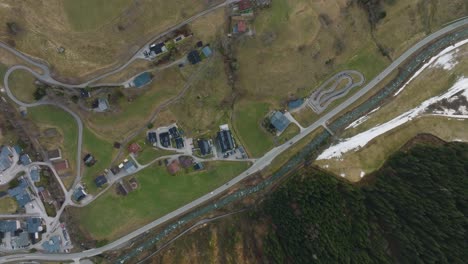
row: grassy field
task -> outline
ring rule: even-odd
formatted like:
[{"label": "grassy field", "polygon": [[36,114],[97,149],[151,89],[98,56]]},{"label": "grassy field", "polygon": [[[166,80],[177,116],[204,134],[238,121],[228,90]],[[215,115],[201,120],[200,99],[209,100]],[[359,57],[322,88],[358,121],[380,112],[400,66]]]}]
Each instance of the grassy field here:
[{"label": "grassy field", "polygon": [[176,154],[176,152],[154,148],[146,143],[143,139],[137,142],[142,148],[142,149],[138,154],[136,158],[139,163],[143,165],[151,162],[160,157],[169,155]]},{"label": "grassy field", "polygon": [[[171,98],[176,96],[180,92],[184,85],[184,80],[180,75],[177,68],[173,68],[157,73],[151,84],[137,90],[125,90],[126,97],[121,98],[118,105],[110,105],[117,109],[113,112],[101,113],[93,113],[88,115],[87,120],[87,124],[98,134],[111,140],[120,141],[126,135],[141,127],[145,126],[151,115],[159,105]],[[125,99],[130,98],[130,100]]]},{"label": "grassy field", "polygon": [[83,131],[83,153],[89,153],[93,155],[97,161],[92,167],[88,167],[84,166],[83,177],[83,181],[87,188],[87,191],[92,194],[96,193],[98,191],[96,186],[94,183],[94,179],[98,176],[103,173],[104,169],[109,168],[112,162],[112,160],[117,151],[113,146],[113,142],[107,140],[98,136],[86,127]]},{"label": "grassy field", "polygon": [[113,0],[111,4],[105,0],[82,0],[78,1],[72,0],[65,0],[63,3],[68,20],[74,30],[79,31],[85,31],[97,29],[104,24],[117,17],[132,1],[130,0]]},{"label": "grassy field", "polygon": [[7,214],[15,213],[18,208],[17,202],[12,198],[8,196],[5,197],[1,198],[0,199],[0,213]]},{"label": "grassy field", "polygon": [[390,120],[405,112],[418,106],[424,101],[428,99],[441,94],[448,90],[459,77],[464,75],[468,70],[468,63],[463,59],[468,53],[468,45],[460,47],[453,60],[459,62],[449,71],[439,67],[430,67],[425,70],[416,78],[409,83],[402,92],[392,99],[392,101],[387,104],[382,106],[378,111],[370,115],[368,120],[357,127],[348,129],[344,132],[343,137],[349,137],[367,130],[377,125]]},{"label": "grassy field", "polygon": [[414,120],[392,130],[374,139],[362,149],[344,154],[340,159],[320,160],[315,161],[315,164],[338,175],[344,174],[346,178],[352,181],[359,181],[361,172],[370,173],[380,168],[390,155],[391,155],[400,148],[408,141],[420,133],[430,133],[447,141],[458,140],[468,141],[468,120],[459,120],[442,117],[428,116],[430,117],[421,117]]},{"label": "grassy field", "polygon": [[164,167],[155,165],[140,172],[136,175],[140,188],[124,197],[116,195],[114,192],[108,192],[89,205],[83,208],[76,209],[76,215],[82,225],[82,229],[86,231],[95,239],[105,239],[112,240],[185,204],[219,186],[233,177],[237,175],[248,167],[248,163],[225,163],[218,162],[207,164],[207,171],[185,174],[179,174],[175,176],[169,175]]},{"label": "grassy field", "polygon": [[9,77],[9,86],[14,96],[21,101],[28,103],[35,102],[34,95],[33,95],[36,89],[35,83],[35,77],[27,71],[21,70],[15,70]]},{"label": "grassy field", "polygon": [[[153,36],[207,8],[209,4],[216,4],[217,1],[172,0],[174,1],[154,0],[131,1],[127,0],[116,0],[111,2],[100,0],[90,0],[80,1],[39,0],[30,2],[20,1],[11,1],[0,6],[0,24],[4,25],[13,22],[18,25],[19,33],[11,34],[7,26],[0,27],[0,40],[8,43],[12,43],[20,50],[33,56],[47,60],[58,75],[69,81],[79,82],[90,76],[121,63]],[[61,47],[65,48],[65,52],[61,53],[56,52]]]},{"label": "grassy field", "polygon": [[252,157],[260,157],[266,152],[274,146],[273,136],[266,131],[262,126],[262,122],[263,120],[271,109],[270,104],[262,102],[244,102],[236,104],[235,108],[234,121],[235,131],[241,142]]},{"label": "grassy field", "polygon": [[277,144],[282,144],[284,143],[295,136],[300,133],[300,129],[296,124],[292,123],[283,131],[279,137],[275,137]]},{"label": "grassy field", "polygon": [[[5,64],[0,63],[0,79],[3,80],[4,76],[8,68]],[[2,82],[2,87],[3,85],[3,81]]]},{"label": "grassy field", "polygon": [[[75,175],[77,150],[78,138],[78,130],[76,122],[72,116],[66,112],[54,106],[39,106],[29,110],[28,115],[34,123],[38,125],[41,131],[48,128],[56,128],[60,134],[60,138],[59,140],[55,138],[52,140],[46,139],[42,136],[39,140],[40,143],[44,145],[46,149],[50,149],[60,147],[62,151],[62,157],[67,158],[70,165],[70,170],[73,171],[72,175]],[[74,177],[69,177],[67,178],[71,179]]]}]

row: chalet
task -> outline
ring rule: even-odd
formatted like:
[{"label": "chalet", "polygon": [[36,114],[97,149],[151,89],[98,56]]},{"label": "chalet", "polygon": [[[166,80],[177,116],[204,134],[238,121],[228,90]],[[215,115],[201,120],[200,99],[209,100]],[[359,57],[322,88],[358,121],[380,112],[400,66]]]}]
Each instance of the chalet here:
[{"label": "chalet", "polygon": [[97,187],[99,188],[103,186],[103,185],[107,183],[107,178],[103,175],[99,175],[101,176],[96,177],[94,181]]},{"label": "chalet", "polygon": [[203,156],[211,154],[212,150],[212,149],[211,145],[209,141],[204,139],[200,139],[196,142],[198,143],[198,147],[200,150],[200,154]]},{"label": "chalet", "polygon": [[229,129],[227,124],[225,125],[220,126],[220,130],[217,134],[217,139],[221,149],[222,153],[224,153],[234,149],[235,148],[235,144],[230,130]]},{"label": "chalet", "polygon": [[189,62],[193,65],[198,63],[201,62],[201,58],[199,52],[196,50],[192,50],[192,51],[188,53],[187,58]]},{"label": "chalet", "polygon": [[181,149],[184,148],[184,142],[183,138],[179,137],[177,138],[175,138],[175,142],[176,146],[177,149]]},{"label": "chalet", "polygon": [[165,147],[166,148],[170,147],[171,146],[170,141],[170,137],[168,132],[163,132],[165,133],[160,133],[159,136],[161,146]]}]

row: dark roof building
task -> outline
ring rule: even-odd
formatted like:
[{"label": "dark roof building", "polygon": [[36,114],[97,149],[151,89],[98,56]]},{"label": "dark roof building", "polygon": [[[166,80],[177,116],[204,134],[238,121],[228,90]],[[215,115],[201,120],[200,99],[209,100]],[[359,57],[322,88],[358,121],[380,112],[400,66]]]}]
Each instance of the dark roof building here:
[{"label": "dark roof building", "polygon": [[170,137],[168,132],[163,132],[165,133],[160,133],[159,136],[161,146],[166,147],[166,148],[170,147]]},{"label": "dark roof building", "polygon": [[166,47],[164,42],[159,42],[161,43],[153,44],[150,47],[150,51],[154,53],[157,56],[163,53],[168,51]]},{"label": "dark roof building", "polygon": [[153,144],[156,143],[157,143],[157,136],[156,132],[149,132],[147,136],[148,141]]},{"label": "dark roof building", "polygon": [[196,44],[197,47],[199,48],[203,47],[203,42],[202,41],[198,41]]},{"label": "dark roof building", "polygon": [[204,167],[203,163],[199,162],[198,162],[194,164],[194,170],[198,170],[196,171],[204,169]]},{"label": "dark roof building", "polygon": [[201,58],[199,52],[196,50],[192,50],[192,51],[188,53],[187,58],[191,64],[197,64],[197,63],[201,62]]},{"label": "dark roof building", "polygon": [[197,141],[200,151],[201,155],[205,156],[206,155],[211,154],[212,148],[211,150],[211,145],[209,141],[204,139],[200,139]]},{"label": "dark roof building", "polygon": [[177,127],[173,126],[175,127],[171,127],[169,130],[170,135],[174,138],[180,137],[180,134]]},{"label": "dark roof building", "polygon": [[103,186],[103,185],[107,183],[107,178],[103,175],[99,175],[101,176],[96,177],[94,181],[97,187],[99,188]]},{"label": "dark roof building", "polygon": [[28,154],[24,154],[20,156],[20,160],[21,164],[26,165],[32,164],[30,163],[32,162]]},{"label": "dark roof building", "polygon": [[135,77],[135,79],[133,81],[134,86],[137,88],[143,87],[144,86],[148,84],[152,81],[152,77],[151,73],[147,72],[145,72]]},{"label": "dark roof building", "polygon": [[279,111],[277,111],[271,116],[270,121],[273,126],[274,126],[277,131],[281,132],[285,130],[290,123],[290,121],[284,114]]},{"label": "dark roof building", "polygon": [[222,130],[217,133],[217,139],[221,148],[221,150],[223,153],[231,150],[235,148],[234,141],[230,130]]},{"label": "dark roof building", "polygon": [[181,149],[184,148],[184,142],[183,138],[179,137],[177,138],[175,138],[176,147],[177,149]]},{"label": "dark roof building", "polygon": [[83,98],[89,98],[91,96],[90,93],[90,92],[83,88],[81,88],[79,89],[80,93],[80,96]]},{"label": "dark roof building", "polygon": [[87,193],[85,192],[84,188],[80,186],[76,189],[75,190],[73,194],[73,198],[78,202],[82,200],[86,197]]}]

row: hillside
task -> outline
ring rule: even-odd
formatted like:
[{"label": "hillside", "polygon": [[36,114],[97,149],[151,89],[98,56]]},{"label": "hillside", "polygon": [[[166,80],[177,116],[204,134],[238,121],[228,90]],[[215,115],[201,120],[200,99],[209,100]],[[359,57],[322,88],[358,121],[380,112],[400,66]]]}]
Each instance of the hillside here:
[{"label": "hillside", "polygon": [[467,258],[468,198],[466,191],[468,187],[468,144],[458,143],[447,143],[438,146],[418,145],[407,150],[398,152],[389,159],[385,166],[358,186],[310,168],[295,175],[257,208],[199,229],[175,242],[170,248],[153,257],[153,263],[209,263],[310,263],[312,259],[319,263],[432,263],[461,263]]}]

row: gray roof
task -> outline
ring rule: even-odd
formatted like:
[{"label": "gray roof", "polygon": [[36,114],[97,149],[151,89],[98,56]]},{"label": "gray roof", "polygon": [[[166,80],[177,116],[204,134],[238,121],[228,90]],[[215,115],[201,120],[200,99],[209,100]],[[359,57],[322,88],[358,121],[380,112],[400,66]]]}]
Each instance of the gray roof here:
[{"label": "gray roof", "polygon": [[17,248],[22,248],[26,247],[31,244],[30,243],[29,235],[27,232],[23,232],[18,235],[20,236],[13,237],[12,240],[12,244]]},{"label": "gray roof", "polygon": [[32,200],[27,190],[28,184],[26,180],[22,179],[18,180],[20,181],[19,185],[13,188],[8,190],[8,194],[12,197],[15,198],[18,203],[20,207],[23,207]]},{"label": "gray roof", "polygon": [[16,220],[0,220],[0,232],[6,233],[9,232],[13,232],[17,230],[19,228],[18,223]]},{"label": "gray roof", "polygon": [[33,182],[39,182],[40,180],[40,174],[38,169],[33,169],[30,171],[30,175]]},{"label": "gray roof", "polygon": [[109,107],[107,100],[108,99],[103,98],[99,98],[98,101],[98,108],[100,111],[104,111],[108,109]]},{"label": "gray roof", "polygon": [[61,247],[60,238],[59,236],[52,236],[51,239],[41,244],[45,251],[46,251],[49,253],[57,253],[59,252]]},{"label": "gray roof", "polygon": [[30,233],[34,233],[39,232],[39,228],[41,227],[41,222],[42,222],[40,218],[35,217],[33,218],[31,217],[26,220],[27,226],[27,232]]},{"label": "gray roof", "polygon": [[279,131],[281,132],[285,130],[290,123],[290,121],[284,114],[279,111],[277,111],[271,116],[270,120],[271,124]]},{"label": "gray roof", "polygon": [[0,152],[0,171],[3,171],[7,169],[12,165],[13,161],[11,157],[13,156],[13,153],[8,146],[2,146]]},{"label": "gray roof", "polygon": [[135,172],[137,168],[136,169],[136,165],[131,161],[129,161],[124,164],[124,169],[125,169],[127,173],[131,173]]}]

